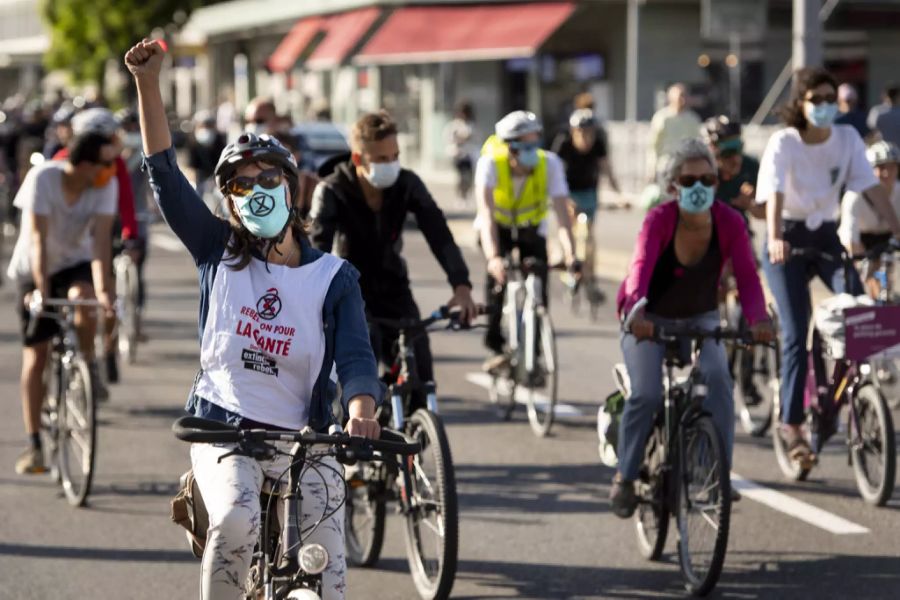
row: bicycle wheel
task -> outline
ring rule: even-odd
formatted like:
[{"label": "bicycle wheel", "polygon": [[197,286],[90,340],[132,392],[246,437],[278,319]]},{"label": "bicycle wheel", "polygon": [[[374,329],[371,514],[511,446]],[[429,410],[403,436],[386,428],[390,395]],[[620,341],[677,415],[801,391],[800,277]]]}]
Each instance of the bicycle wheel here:
[{"label": "bicycle wheel", "polygon": [[705,596],[715,587],[721,572],[727,548],[730,521],[731,499],[730,478],[724,446],[720,435],[711,418],[704,415],[685,425],[681,428],[680,456],[675,473],[677,490],[676,517],[679,535],[678,546],[679,563],[686,582],[686,590],[697,596]]},{"label": "bicycle wheel", "polygon": [[384,536],[386,508],[385,485],[382,466],[372,463],[359,463],[358,477],[353,477],[348,480],[348,498],[345,510],[345,541],[348,562],[351,566],[368,567],[375,565],[380,557]]},{"label": "bicycle wheel", "polygon": [[432,600],[448,598],[454,583],[457,565],[458,539],[458,511],[454,470],[448,441],[440,417],[424,409],[419,409],[412,414],[407,423],[407,433],[422,445],[422,452],[411,459],[410,490],[406,490],[406,502],[409,508],[406,512],[407,552],[408,561],[415,586],[423,599]]},{"label": "bicycle wheel", "polygon": [[554,420],[558,391],[558,361],[554,328],[548,312],[542,307],[535,314],[536,325],[539,332],[541,353],[535,359],[535,372],[532,377],[543,379],[543,386],[546,391],[546,399],[538,397],[538,382],[534,381],[528,386],[527,401],[527,409],[529,421],[533,431],[538,437],[545,437],[549,432]]},{"label": "bicycle wheel", "polygon": [[58,412],[58,463],[63,489],[68,502],[73,506],[83,506],[90,491],[92,481],[95,458],[96,436],[96,408],[87,364],[81,356],[75,356],[71,363],[65,369],[63,380],[63,397],[57,408]]},{"label": "bicycle wheel", "polygon": [[643,557],[652,561],[659,560],[665,547],[670,517],[667,495],[664,467],[664,439],[660,426],[655,426],[649,437],[645,449],[645,458],[636,484],[639,503],[634,518],[639,550]]},{"label": "bicycle wheel", "polygon": [[755,437],[763,437],[771,426],[775,404],[779,398],[779,388],[780,350],[777,344],[773,349],[767,346],[735,347],[733,360],[735,388],[734,397],[736,411],[745,432]]},{"label": "bicycle wheel", "polygon": [[125,357],[129,364],[135,364],[138,342],[138,276],[137,267],[131,259],[123,255],[116,260],[116,282],[117,294],[121,303],[121,312],[119,316],[118,341],[120,354]]},{"label": "bicycle wheel", "polygon": [[[891,414],[883,397],[873,384],[861,386],[857,391],[854,400],[859,420],[855,428],[860,438],[854,440],[852,436],[851,460],[859,492],[867,503],[882,507],[891,497],[895,482],[896,457],[894,428]],[[854,428],[850,425],[851,436]]]}]

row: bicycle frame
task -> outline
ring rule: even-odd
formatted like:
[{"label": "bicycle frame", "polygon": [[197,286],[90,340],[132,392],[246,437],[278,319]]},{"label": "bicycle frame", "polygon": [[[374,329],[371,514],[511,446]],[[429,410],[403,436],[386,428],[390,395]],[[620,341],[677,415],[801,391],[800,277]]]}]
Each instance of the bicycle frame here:
[{"label": "bicycle frame", "polygon": [[518,249],[514,248],[510,265],[508,271],[510,275],[506,285],[506,290],[503,312],[515,316],[508,319],[507,342],[512,353],[512,364],[514,368],[522,366],[527,374],[535,369],[536,359],[537,324],[535,316],[538,309],[542,306],[543,286],[541,279],[531,272],[524,276],[519,257]]},{"label": "bicycle frame", "polygon": [[438,407],[435,382],[431,381],[422,383],[418,375],[417,366],[414,348],[408,339],[408,333],[406,329],[400,328],[398,338],[398,351],[390,372],[396,377],[395,382],[391,384],[389,392],[391,397],[392,425],[397,431],[402,431],[409,408],[408,401],[404,402],[404,398],[409,399],[414,392],[421,392],[425,394],[428,411],[438,414]]}]

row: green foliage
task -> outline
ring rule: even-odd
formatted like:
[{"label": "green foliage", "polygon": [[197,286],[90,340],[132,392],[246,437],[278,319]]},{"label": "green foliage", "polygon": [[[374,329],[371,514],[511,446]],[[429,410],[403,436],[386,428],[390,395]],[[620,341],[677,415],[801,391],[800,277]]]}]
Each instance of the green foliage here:
[{"label": "green foliage", "polygon": [[173,15],[179,10],[188,13],[197,6],[210,3],[199,0],[42,0],[42,14],[50,30],[50,49],[44,58],[45,66],[51,69],[62,69],[68,71],[77,82],[101,82],[107,60],[114,59],[121,62],[125,52],[137,41],[148,35],[155,28],[168,26],[173,20]]}]

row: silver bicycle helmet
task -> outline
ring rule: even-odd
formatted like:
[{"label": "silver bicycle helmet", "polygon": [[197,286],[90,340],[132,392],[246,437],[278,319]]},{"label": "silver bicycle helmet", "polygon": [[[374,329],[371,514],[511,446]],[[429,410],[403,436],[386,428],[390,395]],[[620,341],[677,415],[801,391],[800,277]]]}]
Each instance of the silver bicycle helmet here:
[{"label": "silver bicycle helmet", "polygon": [[116,134],[119,128],[119,124],[112,112],[105,108],[101,108],[97,107],[84,110],[74,115],[71,119],[73,135],[80,136],[90,133],[98,133],[107,137],[111,137]]},{"label": "silver bicycle helmet", "polygon": [[866,156],[868,160],[873,167],[890,163],[900,164],[900,148],[892,142],[882,141],[878,141],[869,146],[866,151]]},{"label": "silver bicycle helmet", "polygon": [[514,140],[531,133],[536,133],[541,134],[543,131],[543,127],[539,118],[533,112],[520,110],[508,114],[495,124],[495,134],[502,140],[508,142]]}]

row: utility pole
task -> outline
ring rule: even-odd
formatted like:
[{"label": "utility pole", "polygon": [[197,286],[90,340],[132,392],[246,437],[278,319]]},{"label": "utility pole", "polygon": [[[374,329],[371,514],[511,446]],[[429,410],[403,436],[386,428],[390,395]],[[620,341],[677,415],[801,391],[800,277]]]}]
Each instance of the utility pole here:
[{"label": "utility pole", "polygon": [[639,5],[643,0],[628,0],[627,15],[627,30],[626,77],[626,120],[630,122],[637,121],[638,78],[639,30]]},{"label": "utility pole", "polygon": [[815,67],[822,66],[824,50],[823,45],[822,23],[819,17],[819,13],[822,8],[820,0],[793,0],[793,31],[792,64],[793,69],[810,66]]}]

